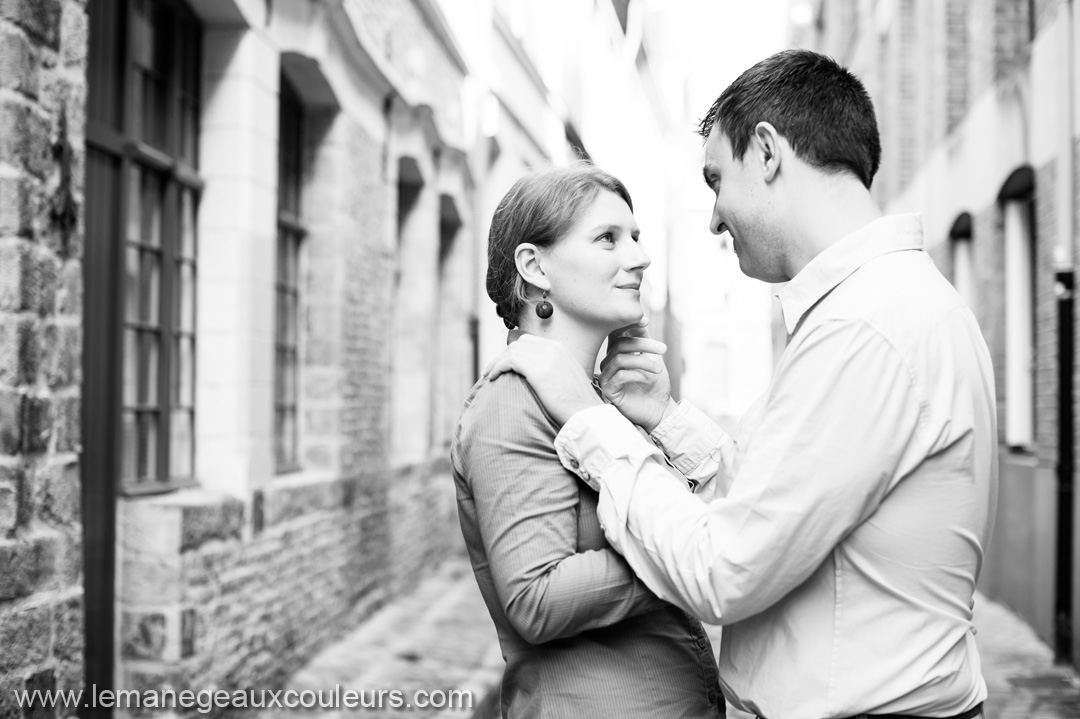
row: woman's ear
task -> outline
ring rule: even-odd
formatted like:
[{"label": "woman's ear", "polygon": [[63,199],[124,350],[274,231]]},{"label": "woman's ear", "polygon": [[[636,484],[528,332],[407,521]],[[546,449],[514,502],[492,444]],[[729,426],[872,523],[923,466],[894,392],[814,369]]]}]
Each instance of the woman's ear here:
[{"label": "woman's ear", "polygon": [[550,291],[551,287],[550,282],[541,266],[542,257],[541,250],[532,243],[521,243],[515,249],[514,254],[515,264],[518,272],[527,283],[538,288],[542,291]]},{"label": "woman's ear", "polygon": [[783,153],[778,132],[770,123],[762,121],[756,125],[751,139],[751,148],[754,152],[756,164],[761,168],[764,180],[769,183],[774,179],[780,167]]}]

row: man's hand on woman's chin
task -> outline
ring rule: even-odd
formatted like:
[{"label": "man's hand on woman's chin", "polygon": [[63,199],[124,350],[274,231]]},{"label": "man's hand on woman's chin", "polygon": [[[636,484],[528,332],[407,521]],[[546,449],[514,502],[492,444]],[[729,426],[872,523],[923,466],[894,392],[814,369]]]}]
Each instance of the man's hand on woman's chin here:
[{"label": "man's hand on woman's chin", "polygon": [[643,318],[641,322],[617,330],[609,336],[607,355],[601,363],[600,385],[605,398],[633,423],[651,433],[676,406],[671,397],[670,377],[662,357],[668,348],[665,344],[649,337],[646,328],[649,319]]},{"label": "man's hand on woman's chin", "polygon": [[494,381],[502,373],[512,371],[525,377],[547,412],[561,428],[575,412],[604,403],[592,387],[591,378],[584,373],[581,365],[560,342],[531,335],[524,335],[512,343],[487,366],[483,375]]}]

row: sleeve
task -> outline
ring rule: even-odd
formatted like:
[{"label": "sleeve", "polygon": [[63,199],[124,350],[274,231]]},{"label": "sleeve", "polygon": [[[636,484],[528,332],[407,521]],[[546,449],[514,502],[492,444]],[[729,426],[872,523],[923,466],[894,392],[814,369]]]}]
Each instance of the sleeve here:
[{"label": "sleeve", "polygon": [[573,635],[665,606],[634,574],[623,558],[610,548],[578,552],[578,481],[563,469],[552,446],[554,430],[524,378],[508,373],[492,384],[482,412],[483,425],[474,429],[468,448],[467,471],[481,533],[500,603],[511,625],[529,642],[540,643]]},{"label": "sleeve", "polygon": [[718,492],[726,493],[730,483],[731,468],[735,452],[735,442],[710,418],[687,401],[681,400],[671,414],[651,432],[650,438],[664,453],[673,467],[695,486],[694,492],[701,498],[708,500]]},{"label": "sleeve", "polygon": [[806,580],[843,538],[876,510],[896,479],[918,464],[917,438],[923,409],[901,356],[876,331],[860,322],[833,322],[817,328],[801,342],[797,355],[775,376],[761,421],[750,438],[729,495],[705,504],[684,493],[671,491],[671,478],[659,467],[658,449],[641,440],[604,407],[588,409],[571,418],[557,437],[563,459],[577,464],[601,484],[600,517],[609,540],[656,593],[711,623],[730,624],[764,610]]}]

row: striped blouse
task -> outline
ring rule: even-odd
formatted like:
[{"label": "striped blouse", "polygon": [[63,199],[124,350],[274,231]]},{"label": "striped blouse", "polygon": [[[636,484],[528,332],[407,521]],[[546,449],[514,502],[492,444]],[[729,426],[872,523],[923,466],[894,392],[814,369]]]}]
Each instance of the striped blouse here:
[{"label": "striped blouse", "polygon": [[637,579],[623,558],[607,544],[596,515],[597,494],[562,467],[552,444],[558,431],[523,378],[511,372],[490,383],[482,379],[471,392],[455,434],[451,453],[460,522],[476,580],[496,627],[506,665],[501,692],[502,715],[508,719],[640,717],[717,717],[725,714],[712,647],[698,620],[657,598]]}]

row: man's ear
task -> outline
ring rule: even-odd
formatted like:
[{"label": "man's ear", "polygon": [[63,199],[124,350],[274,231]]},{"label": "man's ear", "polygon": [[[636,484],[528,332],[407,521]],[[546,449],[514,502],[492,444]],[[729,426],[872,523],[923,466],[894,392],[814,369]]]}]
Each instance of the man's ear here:
[{"label": "man's ear", "polygon": [[532,243],[521,243],[515,248],[514,253],[515,264],[518,272],[527,283],[536,287],[543,291],[550,291],[551,285],[541,266],[542,257],[541,250]]},{"label": "man's ear", "polygon": [[762,171],[764,180],[769,183],[774,179],[780,168],[783,153],[779,134],[771,124],[763,121],[756,124],[751,140],[751,148],[755,154],[755,161]]}]

